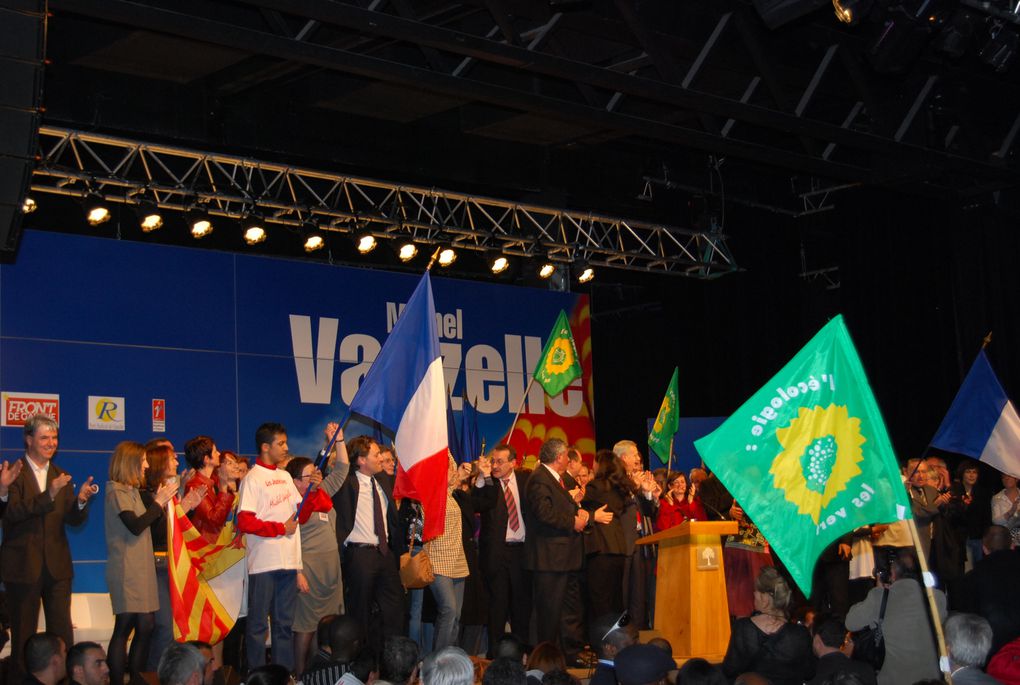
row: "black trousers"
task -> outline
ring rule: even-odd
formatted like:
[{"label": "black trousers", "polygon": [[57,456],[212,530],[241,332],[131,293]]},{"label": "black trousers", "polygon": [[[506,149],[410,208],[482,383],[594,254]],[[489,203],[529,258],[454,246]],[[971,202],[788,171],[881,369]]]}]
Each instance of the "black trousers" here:
[{"label": "black trousers", "polygon": [[40,603],[42,604],[46,622],[47,631],[63,639],[65,646],[69,647],[74,644],[70,608],[72,579],[56,580],[48,574],[44,563],[41,577],[31,583],[20,583],[6,582],[5,584],[10,615],[12,636],[11,645],[12,682],[19,682],[25,674],[23,655],[24,645],[28,638],[37,632]]},{"label": "black trousers", "polygon": [[587,604],[589,622],[596,624],[608,615],[619,616],[625,608],[625,567],[630,558],[622,554],[598,554],[588,556],[586,570]]},{"label": "black trousers", "polygon": [[[381,645],[385,637],[405,634],[404,621],[404,591],[400,581],[397,557],[390,551],[381,554],[375,547],[362,547],[346,546],[343,551],[342,569],[345,599],[345,612],[358,620],[365,629],[370,643]],[[373,609],[378,609],[378,621],[373,621]]]},{"label": "black trousers", "polygon": [[483,577],[490,600],[488,630],[489,652],[491,656],[494,643],[505,631],[506,624],[509,618],[511,633],[527,645],[529,641],[530,622],[532,607],[532,585],[531,573],[524,568],[524,546],[499,543],[495,552],[486,549],[486,564],[483,570]]},{"label": "black trousers", "polygon": [[538,641],[549,641],[561,646],[569,666],[584,647],[583,610],[581,595],[579,571],[533,571],[533,595],[535,607],[537,637]]}]

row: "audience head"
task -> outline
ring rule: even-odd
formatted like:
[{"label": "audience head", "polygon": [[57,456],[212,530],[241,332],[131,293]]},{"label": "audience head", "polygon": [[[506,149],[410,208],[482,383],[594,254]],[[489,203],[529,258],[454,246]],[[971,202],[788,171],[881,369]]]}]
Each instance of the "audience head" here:
[{"label": "audience head", "polygon": [[137,442],[128,440],[118,443],[112,455],[109,470],[109,479],[114,482],[134,487],[143,487],[145,483],[145,476],[146,466],[144,446]]},{"label": "audience head", "polygon": [[829,615],[824,615],[816,618],[811,628],[813,637],[812,647],[816,657],[842,650],[847,645],[848,633],[842,620],[835,616]]},{"label": "audience head", "polygon": [[600,658],[612,660],[619,651],[637,642],[637,632],[632,626],[629,620],[623,620],[628,615],[606,614],[591,624],[591,643],[596,649]]},{"label": "audience head", "polygon": [[145,487],[154,492],[163,484],[168,477],[176,474],[178,466],[178,461],[173,448],[165,444],[159,444],[152,447],[145,446],[145,457],[148,464],[148,468],[145,474]]},{"label": "audience head", "polygon": [[244,685],[287,685],[292,682],[290,673],[286,667],[278,664],[267,664],[258,667],[250,671],[244,681]]},{"label": "audience head", "polygon": [[696,467],[691,469],[689,477],[690,483],[694,485],[698,485],[708,477],[708,473],[704,468]]},{"label": "audience head", "polygon": [[543,685],[581,685],[578,679],[565,670],[557,669],[549,672],[544,673],[541,681]]},{"label": "audience head", "polygon": [[185,444],[184,451],[185,459],[190,467],[196,470],[201,470],[206,467],[219,467],[221,455],[217,449],[213,439],[208,436],[200,435],[188,440]]},{"label": "audience head", "polygon": [[952,665],[956,667],[974,667],[978,668],[983,667],[992,643],[992,630],[988,621],[984,618],[975,614],[965,613],[953,613],[946,621],[944,625],[946,643]]},{"label": "audience head", "polygon": [[203,673],[203,685],[212,685],[216,668],[215,659],[212,647],[208,642],[196,640],[186,642],[199,650],[205,660],[205,667]]},{"label": "audience head", "polygon": [[1010,532],[1006,527],[998,525],[990,525],[982,537],[982,547],[986,555],[996,551],[1011,549],[1013,544]]},{"label": "audience head", "polygon": [[978,462],[972,459],[964,459],[958,465],[955,472],[956,479],[968,486],[973,486],[979,479],[980,470]]},{"label": "audience head", "polygon": [[368,646],[363,646],[350,663],[350,672],[363,683],[367,683],[373,679],[373,675],[378,675],[378,662],[374,650]]},{"label": "audience head", "polygon": [[635,442],[630,440],[621,440],[614,444],[613,451],[622,462],[625,469],[628,473],[638,471],[643,467],[642,456]]},{"label": "audience head", "polygon": [[549,466],[561,474],[565,471],[567,460],[566,455],[567,447],[564,441],[556,438],[552,438],[544,442],[540,448],[538,458],[541,463]]},{"label": "audience head", "polygon": [[493,660],[486,669],[482,679],[482,685],[526,685],[527,679],[524,667],[520,660],[507,657],[501,657]]},{"label": "audience head", "polygon": [[921,487],[929,485],[929,467],[927,463],[924,459],[916,458],[908,459],[905,470],[909,485],[916,487]]},{"label": "audience head", "polygon": [[1017,487],[1018,479],[1016,476],[1010,474],[1002,473],[1001,476],[1001,481],[1004,488],[1008,490],[1012,489]]},{"label": "audience head", "polygon": [[35,633],[25,642],[23,654],[26,671],[45,683],[55,683],[63,679],[66,674],[66,647],[60,637],[48,632]]},{"label": "audience head", "polygon": [[920,575],[917,558],[915,554],[912,550],[903,550],[898,553],[890,560],[889,565],[890,574],[892,582],[908,579],[920,582]]},{"label": "audience head", "polygon": [[493,659],[506,658],[513,659],[523,664],[528,654],[527,647],[521,640],[511,633],[505,633],[497,639],[492,647],[492,651]]},{"label": "audience head", "polygon": [[735,679],[733,685],[771,685],[770,681],[765,677],[755,672],[749,672],[740,675]]},{"label": "audience head", "polygon": [[397,685],[410,685],[416,678],[420,653],[418,645],[414,640],[400,636],[390,636],[384,641],[380,661],[379,675],[381,679]]},{"label": "audience head", "polygon": [[287,463],[285,469],[292,479],[300,494],[304,495],[310,485],[309,476],[315,472],[314,463],[311,459],[301,456],[294,456]]},{"label": "audience head", "polygon": [[36,461],[52,459],[56,451],[58,443],[59,429],[55,420],[44,414],[37,413],[27,419],[23,427],[23,436],[27,454]]},{"label": "audience head", "polygon": [[673,650],[671,643],[665,638],[656,636],[648,640],[647,644],[651,645],[663,650],[668,655],[672,656]]},{"label": "audience head", "polygon": [[544,673],[558,669],[562,670],[566,668],[566,664],[564,654],[556,644],[547,641],[541,642],[535,646],[528,658],[527,665],[528,670],[536,670]]},{"label": "audience head", "polygon": [[568,461],[567,470],[571,475],[576,477],[578,471],[583,464],[581,452],[573,447],[567,448],[567,455]]},{"label": "audience head", "polygon": [[391,476],[395,476],[397,459],[395,448],[391,446],[380,446],[380,460],[382,468],[382,471]]},{"label": "audience head", "polygon": [[109,670],[104,649],[98,643],[85,641],[77,643],[68,651],[66,661],[66,673],[71,682],[81,685],[109,685]]},{"label": "audience head", "polygon": [[614,662],[617,679],[620,685],[651,685],[667,683],[667,676],[669,672],[677,668],[672,658],[659,648],[645,644],[635,644],[622,650],[617,654]]},{"label": "audience head", "polygon": [[287,432],[284,425],[276,422],[267,422],[260,425],[255,433],[256,451],[259,458],[266,463],[276,465],[286,460],[288,453]]},{"label": "audience head", "polygon": [[755,609],[767,613],[771,610],[786,615],[791,601],[791,591],[788,584],[776,568],[770,566],[762,569],[755,583]]},{"label": "audience head", "polygon": [[683,685],[728,685],[728,681],[720,668],[701,658],[694,658],[685,662],[678,672],[677,682]]},{"label": "audience head", "polygon": [[364,642],[364,632],[361,625],[352,615],[339,615],[330,624],[329,642],[333,661],[345,663],[351,662],[360,651]]},{"label": "audience head", "polygon": [[205,660],[200,651],[192,645],[175,642],[171,642],[166,648],[159,660],[157,671],[160,685],[201,685],[204,676]]},{"label": "audience head", "polygon": [[469,657],[462,649],[455,647],[447,647],[428,656],[423,663],[420,676],[422,685],[474,685],[474,667]]},{"label": "audience head", "polygon": [[[867,685],[861,676],[853,672],[846,670],[840,670],[827,678],[822,685]],[[938,680],[937,683],[944,685],[942,680]]]}]

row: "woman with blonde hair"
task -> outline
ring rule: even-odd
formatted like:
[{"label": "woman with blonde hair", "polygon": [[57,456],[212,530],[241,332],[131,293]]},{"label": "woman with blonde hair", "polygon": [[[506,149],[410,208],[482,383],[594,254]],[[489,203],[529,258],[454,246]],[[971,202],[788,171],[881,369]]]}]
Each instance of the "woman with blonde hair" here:
[{"label": "woman with blonde hair", "polygon": [[792,590],[775,566],[761,569],[755,583],[754,596],[755,615],[739,619],[734,623],[729,644],[722,666],[727,677],[732,679],[745,672],[756,672],[775,685],[799,685],[812,678],[815,670],[815,659],[812,649],[812,637],[806,628],[788,620]]},{"label": "woman with blonde hair", "polygon": [[110,670],[110,682],[122,685],[128,659],[126,646],[129,635],[134,632],[131,646],[129,671],[132,685],[144,685],[141,673],[145,666],[150,638],[154,625],[155,613],[159,606],[150,527],[153,522],[162,516],[163,509],[177,491],[176,483],[167,482],[159,487],[152,502],[147,506],[143,503],[140,493],[148,466],[144,445],[133,441],[123,441],[117,445],[112,455],[104,505],[104,519],[107,549],[106,579],[115,620],[113,633],[110,640],[107,659]]}]

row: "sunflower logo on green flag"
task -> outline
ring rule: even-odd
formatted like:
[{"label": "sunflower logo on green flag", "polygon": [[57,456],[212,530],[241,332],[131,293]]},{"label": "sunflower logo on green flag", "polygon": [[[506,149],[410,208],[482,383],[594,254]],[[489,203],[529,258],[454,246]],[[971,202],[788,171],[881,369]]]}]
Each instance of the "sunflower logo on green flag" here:
[{"label": "sunflower logo on green flag", "polygon": [[662,402],[651,432],[648,437],[648,444],[664,462],[670,463],[672,449],[672,441],[679,424],[678,401],[678,368],[675,368]]},{"label": "sunflower logo on green flag", "polygon": [[909,518],[909,501],[886,429],[859,359],[841,315],[829,322],[790,362],[713,433],[695,442],[698,452],[755,523],[806,595],[810,594],[812,571],[819,554],[833,541],[860,526]]},{"label": "sunflower logo on green flag", "polygon": [[534,378],[544,389],[549,396],[559,395],[566,387],[583,374],[567,317],[561,309],[534,373]]}]

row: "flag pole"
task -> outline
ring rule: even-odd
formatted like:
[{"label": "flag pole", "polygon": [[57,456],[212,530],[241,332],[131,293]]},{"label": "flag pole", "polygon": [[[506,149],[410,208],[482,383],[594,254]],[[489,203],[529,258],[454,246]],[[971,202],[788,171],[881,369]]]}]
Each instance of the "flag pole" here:
[{"label": "flag pole", "polygon": [[[335,445],[339,435],[350,418],[351,412],[349,405],[347,410],[328,443],[319,453],[313,465],[313,470],[319,470],[324,462],[328,457]],[[294,515],[294,520],[298,520],[301,511],[312,489],[308,486],[300,502]]]},{"label": "flag pole", "polygon": [[933,590],[934,586],[934,578],[930,572],[925,555],[920,543],[919,533],[914,518],[910,516],[907,520],[915,552],[918,558],[920,568],[922,572],[922,583],[927,599],[930,617],[934,627],[939,655],[939,669],[946,683],[952,685],[952,679],[949,667],[949,658],[944,635]]},{"label": "flag pole", "polygon": [[526,402],[531,388],[535,381],[535,375],[531,373],[531,378],[523,393],[521,401],[516,411],[512,422],[508,432],[507,433],[507,439],[510,440],[514,429]]}]

